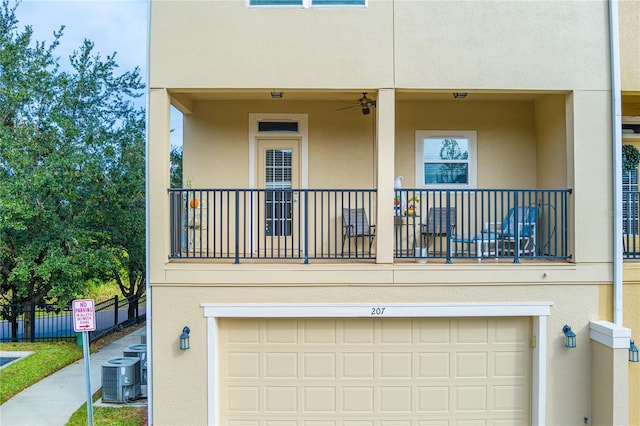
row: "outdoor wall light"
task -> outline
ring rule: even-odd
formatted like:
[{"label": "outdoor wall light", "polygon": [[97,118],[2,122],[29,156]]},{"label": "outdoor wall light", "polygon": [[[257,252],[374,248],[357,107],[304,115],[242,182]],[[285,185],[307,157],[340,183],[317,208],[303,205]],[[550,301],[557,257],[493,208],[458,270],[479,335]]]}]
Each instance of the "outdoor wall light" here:
[{"label": "outdoor wall light", "polygon": [[453,97],[456,99],[461,99],[465,98],[468,94],[467,92],[453,92]]},{"label": "outdoor wall light", "polygon": [[270,94],[273,99],[279,99],[283,98],[283,92],[281,91],[272,91]]},{"label": "outdoor wall light", "polygon": [[565,336],[565,346],[568,348],[575,348],[576,346],[576,334],[572,331],[570,326],[566,325],[564,325],[562,329]]},{"label": "outdoor wall light", "polygon": [[182,331],[182,333],[180,336],[180,350],[187,350],[190,348],[189,343],[189,338],[190,328],[187,326],[185,326]]},{"label": "outdoor wall light", "polygon": [[629,362],[635,362],[635,363],[639,362],[639,350],[637,346],[635,345],[633,340],[630,341],[629,356]]}]

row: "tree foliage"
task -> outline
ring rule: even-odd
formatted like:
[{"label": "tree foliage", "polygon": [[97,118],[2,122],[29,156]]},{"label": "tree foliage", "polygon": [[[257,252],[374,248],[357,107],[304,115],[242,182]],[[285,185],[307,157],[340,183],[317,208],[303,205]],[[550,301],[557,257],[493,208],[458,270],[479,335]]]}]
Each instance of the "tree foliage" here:
[{"label": "tree foliage", "polygon": [[622,146],[622,156],[623,172],[628,173],[638,168],[638,164],[640,163],[640,151],[633,145],[628,144]]},{"label": "tree foliage", "polygon": [[170,153],[170,188],[183,188],[183,151],[181,146],[172,146]]},{"label": "tree foliage", "polygon": [[81,294],[87,279],[112,277],[118,280],[125,295],[139,294],[144,288],[144,112],[135,106],[134,99],[141,96],[143,87],[138,69],[118,74],[114,55],[103,58],[93,51],[94,44],[87,39],[70,57],[70,69],[62,70],[55,55],[64,27],[54,34],[54,40],[48,44],[32,41],[32,27],[19,28],[14,6],[3,0],[0,9],[0,291],[5,301],[13,303],[41,303],[52,297],[67,301]]}]

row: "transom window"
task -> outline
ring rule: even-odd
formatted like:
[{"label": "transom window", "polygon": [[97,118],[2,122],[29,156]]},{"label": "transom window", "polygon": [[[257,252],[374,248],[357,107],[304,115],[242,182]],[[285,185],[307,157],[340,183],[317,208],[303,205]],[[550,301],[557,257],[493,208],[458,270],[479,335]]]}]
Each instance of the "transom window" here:
[{"label": "transom window", "polygon": [[249,6],[296,6],[305,8],[323,6],[366,6],[366,0],[249,0]]},{"label": "transom window", "polygon": [[476,131],[432,131],[418,130],[416,134],[416,187],[439,188],[476,188]]}]

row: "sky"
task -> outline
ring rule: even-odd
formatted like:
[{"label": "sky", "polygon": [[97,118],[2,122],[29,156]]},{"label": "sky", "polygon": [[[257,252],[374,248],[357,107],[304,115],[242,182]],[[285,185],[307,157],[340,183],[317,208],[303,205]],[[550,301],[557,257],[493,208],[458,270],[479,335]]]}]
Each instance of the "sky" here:
[{"label": "sky", "polygon": [[[20,28],[30,25],[33,30],[33,38],[38,41],[52,42],[54,32],[64,25],[62,41],[56,50],[62,67],[68,66],[68,57],[82,45],[84,38],[94,42],[94,53],[99,53],[103,58],[116,52],[115,60],[123,72],[132,70],[136,67],[140,68],[142,78],[146,83],[147,75],[147,0],[22,0],[16,11]],[[180,145],[182,136],[181,116],[172,110],[172,145]],[[10,0],[12,6],[16,0]]]}]

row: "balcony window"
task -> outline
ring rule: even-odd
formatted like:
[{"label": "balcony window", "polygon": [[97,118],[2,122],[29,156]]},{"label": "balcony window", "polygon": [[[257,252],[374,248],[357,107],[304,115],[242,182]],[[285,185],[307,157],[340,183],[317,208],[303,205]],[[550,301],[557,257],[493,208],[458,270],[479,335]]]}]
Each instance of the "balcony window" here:
[{"label": "balcony window", "polygon": [[305,8],[323,6],[366,6],[366,0],[249,0],[249,6],[297,6]]},{"label": "balcony window", "polygon": [[365,6],[365,0],[311,0],[312,6]]},{"label": "balcony window", "polygon": [[250,0],[249,3],[250,6],[302,6],[303,2],[302,0]]},{"label": "balcony window", "polygon": [[476,188],[476,131],[423,131],[416,131],[416,186],[427,188]]}]

